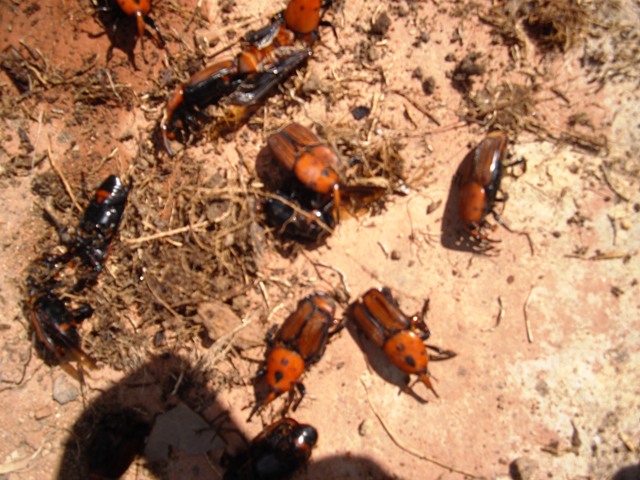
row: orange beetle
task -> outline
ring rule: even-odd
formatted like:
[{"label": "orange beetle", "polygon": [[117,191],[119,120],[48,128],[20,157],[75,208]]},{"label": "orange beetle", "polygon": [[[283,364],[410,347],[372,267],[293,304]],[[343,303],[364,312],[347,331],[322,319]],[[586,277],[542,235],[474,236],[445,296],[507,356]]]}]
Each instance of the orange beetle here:
[{"label": "orange beetle", "polygon": [[506,153],[507,137],[502,131],[495,131],[488,134],[486,138],[471,152],[466,156],[461,167],[458,187],[460,216],[465,228],[472,237],[480,241],[494,242],[481,231],[487,226],[486,217],[491,212],[500,224],[500,219],[493,209],[504,171],[503,161]]},{"label": "orange beetle", "polygon": [[333,26],[329,23],[321,21],[321,10],[329,7],[333,1],[322,3],[318,0],[290,0],[285,10],[274,17],[269,25],[256,31],[251,31],[244,36],[245,45],[242,51],[237,57],[238,71],[248,73],[268,70],[278,59],[291,54],[296,39],[300,39],[310,47],[317,39],[317,30],[320,25]]},{"label": "orange beetle", "polygon": [[149,15],[151,8],[151,0],[116,0],[123,13],[129,16],[135,16],[138,30],[138,37],[141,43],[141,48],[143,48],[143,41],[145,30],[145,23],[156,31],[161,47],[164,47],[165,43],[161,33],[159,29]]},{"label": "orange beetle", "polygon": [[[366,292],[360,301],[353,304],[350,309],[350,316],[370,340],[383,350],[386,356],[394,365],[407,374],[417,374],[422,382],[438,397],[429,377],[428,368],[428,360],[445,360],[457,356],[455,352],[443,350],[437,347],[425,345],[424,341],[430,336],[430,332],[424,321],[424,316],[429,305],[426,301],[420,318],[416,315],[409,317],[401,311],[388,288],[377,289],[373,288]],[[427,352],[427,347],[438,352],[439,357],[430,357]],[[407,391],[411,388],[407,384]]]},{"label": "orange beetle", "polygon": [[[83,351],[80,345],[81,341],[77,329],[82,322],[93,314],[93,308],[83,303],[78,309],[69,310],[63,300],[46,288],[43,290],[31,285],[30,295],[27,304],[30,322],[38,338],[47,349],[54,354],[64,371],[79,381],[83,383],[85,369],[96,369],[96,361]],[[76,362],[77,368],[71,367],[70,362]]]},{"label": "orange beetle", "polygon": [[[285,10],[274,17],[268,25],[258,30],[248,32],[243,38],[243,46],[241,51],[234,59],[217,63],[192,76],[187,83],[181,85],[169,98],[160,128],[164,145],[169,155],[174,156],[167,139],[174,139],[173,126],[173,119],[179,109],[185,109],[185,120],[194,124],[192,113],[193,107],[203,108],[208,105],[215,104],[222,98],[228,96],[232,111],[227,116],[231,125],[241,124],[272,91],[306,61],[311,55],[310,47],[317,39],[317,30],[320,25],[332,25],[321,20],[321,10],[330,6],[331,1],[322,4],[319,0],[291,0]],[[125,12],[130,11],[141,15],[143,5],[148,6],[150,0],[118,0]],[[128,4],[129,10],[125,10],[124,4]],[[138,10],[133,9],[134,4],[139,6]],[[140,19],[138,25],[144,27]],[[137,16],[146,20],[146,16]]]},{"label": "orange beetle", "polygon": [[320,292],[307,296],[299,302],[296,310],[287,318],[274,335],[272,328],[267,337],[268,348],[266,356],[266,366],[259,372],[258,377],[265,377],[268,388],[268,393],[262,401],[257,403],[249,417],[249,421],[256,412],[282,394],[290,391],[290,403],[293,399],[294,387],[299,391],[300,397],[293,407],[294,412],[305,394],[305,389],[300,379],[306,368],[319,361],[324,353],[329,337],[337,332],[341,328],[340,324],[330,332],[330,328],[337,323],[334,319],[335,309],[335,302],[328,294]]},{"label": "orange beetle", "polygon": [[163,143],[170,156],[175,155],[169,144],[169,139],[175,138],[174,128],[174,116],[183,115],[188,124],[196,124],[193,113],[194,107],[203,108],[210,104],[216,103],[224,96],[234,91],[242,81],[244,77],[238,75],[236,66],[233,61],[228,60],[216,63],[195,74],[185,83],[177,88],[169,98],[160,126]]},{"label": "orange beetle", "polygon": [[322,14],[321,10],[326,10],[333,2],[333,0],[322,2],[319,0],[291,0],[284,11],[283,16],[286,26],[300,36],[305,35],[314,35],[320,25],[331,25],[321,21]]},{"label": "orange beetle", "polygon": [[340,206],[340,186],[341,180],[339,172],[340,164],[339,158],[334,150],[308,129],[297,123],[291,123],[269,137],[267,142],[271,151],[280,164],[288,170],[292,171],[298,180],[309,189],[320,194],[333,196],[336,213]]}]

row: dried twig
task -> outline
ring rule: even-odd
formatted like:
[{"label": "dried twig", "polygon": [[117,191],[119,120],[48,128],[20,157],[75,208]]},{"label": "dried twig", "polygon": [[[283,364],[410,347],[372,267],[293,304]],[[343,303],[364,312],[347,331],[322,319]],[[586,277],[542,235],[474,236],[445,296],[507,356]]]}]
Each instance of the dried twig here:
[{"label": "dried twig", "polygon": [[25,380],[27,369],[32,357],[32,353],[33,347],[31,346],[28,350],[28,357],[24,363],[22,367],[22,372],[18,380],[10,380],[0,379],[0,383],[5,383],[13,385],[13,386],[8,387],[0,389],[0,392],[11,389],[21,385]]},{"label": "dried twig", "polygon": [[187,232],[201,230],[205,228],[209,225],[209,221],[202,221],[192,226],[190,225],[162,232],[132,239],[124,239],[124,242],[130,244],[138,244],[162,238],[168,237]]},{"label": "dried twig", "polygon": [[505,315],[505,311],[501,297],[499,296],[497,299],[500,310],[497,316],[495,325],[492,327],[485,329],[481,330],[484,332],[489,332],[493,331],[497,329]]},{"label": "dried twig", "polygon": [[81,212],[82,210],[66,178],[62,172],[56,164],[53,158],[53,154],[51,148],[51,143],[49,140],[48,152],[48,156],[51,166],[54,170],[61,180],[68,194],[77,210]]},{"label": "dried twig", "polygon": [[614,187],[609,178],[606,170],[604,166],[601,163],[600,167],[601,173],[602,171],[603,178],[606,184],[613,193],[621,199],[629,203],[630,199],[630,198],[625,195],[621,193]]},{"label": "dried twig", "polygon": [[402,97],[406,100],[415,108],[430,119],[434,123],[439,127],[442,126],[440,122],[436,117],[423,107],[418,104],[407,94],[399,90],[391,90],[391,92],[396,94]]},{"label": "dried twig", "polygon": [[527,339],[529,343],[533,343],[533,337],[528,318],[527,312],[527,308],[529,304],[532,294],[534,287],[532,286],[525,302],[523,306],[523,310],[525,326],[527,335]]},{"label": "dried twig", "polygon": [[589,257],[583,256],[585,255],[571,254],[565,255],[566,258],[574,258],[589,261],[613,260],[617,259],[621,259],[625,260],[637,255],[638,252],[634,250],[635,251],[623,252],[619,251],[605,252],[599,252]]},{"label": "dried twig", "polygon": [[29,468],[32,461],[36,459],[40,454],[45,444],[47,439],[45,437],[41,444],[35,452],[30,456],[26,458],[19,460],[8,462],[0,465],[0,474],[6,474],[25,469]]},{"label": "dried twig", "polygon": [[413,456],[439,466],[451,472],[460,474],[466,477],[473,478],[477,478],[477,474],[470,473],[456,468],[439,461],[431,457],[426,456],[419,452],[414,450],[406,445],[395,435],[387,425],[381,414],[380,414],[371,401],[366,383],[361,378],[360,380],[365,390],[367,401],[371,409],[392,441],[401,449]]},{"label": "dried twig", "polygon": [[337,273],[339,277],[344,291],[348,300],[351,296],[350,290],[347,285],[346,275],[342,271],[335,267],[316,260],[312,261],[303,251],[303,254],[312,265],[316,271],[316,272],[320,278],[324,279],[320,273],[318,267],[326,268],[332,270]]}]

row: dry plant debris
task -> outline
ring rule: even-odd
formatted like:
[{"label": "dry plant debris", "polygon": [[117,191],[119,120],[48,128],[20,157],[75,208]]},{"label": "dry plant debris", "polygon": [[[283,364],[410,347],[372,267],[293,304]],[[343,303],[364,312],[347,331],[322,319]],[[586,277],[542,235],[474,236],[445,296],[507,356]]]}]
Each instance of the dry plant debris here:
[{"label": "dry plant debris", "polygon": [[481,19],[494,27],[495,32],[503,38],[505,44],[510,45],[518,44],[521,48],[525,47],[525,42],[522,36],[521,29],[523,29],[542,51],[558,51],[565,52],[577,44],[584,37],[591,20],[591,10],[594,2],[581,2],[577,0],[535,0],[531,1],[521,0],[500,2],[487,12],[481,13]]}]

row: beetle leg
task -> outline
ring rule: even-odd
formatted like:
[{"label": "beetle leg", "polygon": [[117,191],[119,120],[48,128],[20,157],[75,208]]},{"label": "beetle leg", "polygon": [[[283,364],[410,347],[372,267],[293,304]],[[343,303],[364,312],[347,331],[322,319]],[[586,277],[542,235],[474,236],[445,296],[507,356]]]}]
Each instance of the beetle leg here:
[{"label": "beetle leg", "polygon": [[341,200],[340,185],[336,184],[333,188],[334,207],[334,211],[336,220],[336,224],[340,222],[340,216]]},{"label": "beetle leg", "polygon": [[261,410],[262,410],[263,406],[263,404],[261,403],[256,403],[250,413],[249,417],[247,418],[247,422],[251,421],[252,417]]},{"label": "beetle leg", "polygon": [[61,360],[59,364],[63,371],[64,371],[69,375],[75,379],[80,383],[84,383],[84,374],[80,365],[78,369],[73,367],[65,360]]},{"label": "beetle leg", "polygon": [[[294,411],[295,412],[304,397],[306,393],[306,389],[302,383],[297,383],[296,385],[296,389],[297,389],[299,393],[299,397],[292,406],[292,411]],[[292,388],[290,395],[291,399],[292,399],[295,391]]]},{"label": "beetle leg", "polygon": [[55,229],[62,244],[68,247],[73,246],[74,242],[71,236],[68,232],[58,221],[53,214],[46,208],[43,209],[43,214],[45,218]]},{"label": "beetle leg", "polygon": [[515,177],[513,178],[518,178],[524,174],[527,170],[527,161],[525,157],[520,157],[520,158],[514,161],[509,164],[504,165],[504,169],[509,168],[518,165],[523,165],[521,174],[515,175],[514,175],[512,171],[509,175]]},{"label": "beetle leg", "polygon": [[[422,403],[428,403],[425,399],[416,393],[412,387],[410,380],[410,376],[406,375],[406,382],[404,392],[409,393],[417,399]],[[421,381],[432,391],[437,398],[439,398],[439,396],[433,387],[429,379],[428,374],[419,374],[419,378],[415,380],[414,384]]]},{"label": "beetle leg", "polygon": [[429,338],[431,333],[425,321],[425,318],[427,314],[429,309],[430,300],[428,297],[424,302],[421,310],[420,315],[415,315],[410,319],[412,328],[414,330],[416,330],[420,337],[423,341]]},{"label": "beetle leg", "polygon": [[512,229],[503,221],[498,213],[493,210],[491,212],[493,216],[497,223],[511,233],[514,233]]},{"label": "beetle leg", "polygon": [[438,353],[438,356],[429,355],[429,361],[441,361],[450,359],[458,355],[456,352],[450,350],[446,350],[436,346],[430,345],[425,345],[425,347],[435,351]]},{"label": "beetle leg", "polygon": [[276,330],[277,332],[278,324],[274,325],[267,331],[265,339],[268,346],[273,346]]},{"label": "beetle leg", "polygon": [[146,16],[144,18],[144,22],[152,28],[154,29],[158,36],[160,48],[164,48],[166,44],[160,30],[155,23],[150,17]]}]

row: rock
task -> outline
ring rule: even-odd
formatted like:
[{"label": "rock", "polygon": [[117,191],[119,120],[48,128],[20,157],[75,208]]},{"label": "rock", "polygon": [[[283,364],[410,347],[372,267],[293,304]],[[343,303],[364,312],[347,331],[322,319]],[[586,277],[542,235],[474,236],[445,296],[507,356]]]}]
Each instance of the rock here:
[{"label": "rock", "polygon": [[358,432],[360,436],[365,437],[371,434],[373,427],[373,421],[370,419],[364,419],[360,424],[358,428]]},{"label": "rock", "polygon": [[188,455],[202,455],[213,450],[225,449],[226,444],[213,427],[199,415],[184,404],[180,404],[171,410],[157,417],[150,433],[144,452],[145,458],[152,463],[168,459],[171,452],[178,449]]},{"label": "rock", "polygon": [[[214,342],[219,339],[228,335],[243,324],[242,320],[237,316],[230,306],[221,301],[211,300],[212,301],[201,303],[198,307],[198,312],[194,319],[195,322],[203,326],[210,340]],[[254,324],[251,324],[237,331],[234,335],[234,343],[238,348],[243,349],[249,348],[263,343],[262,333],[258,330]]]},{"label": "rock", "polygon": [[371,32],[373,35],[382,36],[386,35],[388,31],[391,26],[391,20],[385,10],[384,12],[380,13],[376,19],[373,23],[371,28]]},{"label": "rock", "polygon": [[77,399],[80,393],[78,387],[65,375],[61,375],[54,380],[53,387],[53,399],[61,405],[71,402]]},{"label": "rock", "polygon": [[41,420],[50,416],[54,413],[54,411],[50,405],[48,405],[41,407],[35,411],[33,415],[35,420]]},{"label": "rock", "polygon": [[538,462],[534,460],[527,457],[520,457],[512,462],[510,465],[510,473],[511,477],[515,480],[534,480],[536,471],[540,468]]}]

